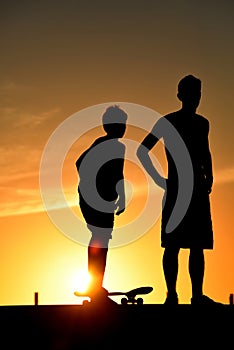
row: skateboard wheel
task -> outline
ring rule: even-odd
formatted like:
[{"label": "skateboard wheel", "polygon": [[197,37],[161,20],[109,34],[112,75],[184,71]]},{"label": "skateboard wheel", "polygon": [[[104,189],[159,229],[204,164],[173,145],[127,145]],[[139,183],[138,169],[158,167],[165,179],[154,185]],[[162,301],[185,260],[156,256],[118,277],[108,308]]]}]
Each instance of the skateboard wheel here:
[{"label": "skateboard wheel", "polygon": [[84,301],[83,299],[82,305],[86,305],[89,304],[89,300],[85,299]]},{"label": "skateboard wheel", "polygon": [[137,305],[142,305],[143,303],[143,298],[138,298],[137,301]]},{"label": "skateboard wheel", "polygon": [[121,304],[124,305],[126,305],[128,301],[127,298],[122,298],[121,300]]}]

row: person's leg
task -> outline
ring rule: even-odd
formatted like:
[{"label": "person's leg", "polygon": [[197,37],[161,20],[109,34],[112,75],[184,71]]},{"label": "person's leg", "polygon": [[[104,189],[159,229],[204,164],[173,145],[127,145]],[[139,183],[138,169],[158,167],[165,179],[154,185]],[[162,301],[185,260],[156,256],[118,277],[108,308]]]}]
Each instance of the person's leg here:
[{"label": "person's leg", "polygon": [[203,294],[203,288],[204,270],[205,268],[204,253],[202,248],[192,248],[190,249],[189,262],[189,271],[192,287],[192,297],[195,298],[200,298]]},{"label": "person's leg", "polygon": [[93,245],[92,241],[88,248],[88,270],[92,280],[91,284],[92,284],[95,289],[101,289],[102,287],[105,271],[108,248],[101,248],[97,246],[93,246]]},{"label": "person's leg", "polygon": [[191,304],[196,305],[222,305],[221,303],[217,302],[216,302],[207,296],[203,294],[203,284],[205,268],[205,263],[204,252],[202,248],[192,248],[191,250],[190,248],[189,265],[189,271],[191,280],[192,288],[192,293]]},{"label": "person's leg", "polygon": [[163,268],[167,289],[167,296],[166,303],[170,304],[170,302],[174,304],[178,303],[177,293],[176,290],[176,286],[178,271],[178,261],[179,247],[170,246],[165,248],[163,256]]},{"label": "person's leg", "polygon": [[111,238],[112,228],[100,228],[89,225],[88,226],[92,233],[92,236],[89,243],[88,250],[88,270],[91,277],[91,282],[90,286],[92,291],[100,291],[102,288],[106,265],[109,241]]}]

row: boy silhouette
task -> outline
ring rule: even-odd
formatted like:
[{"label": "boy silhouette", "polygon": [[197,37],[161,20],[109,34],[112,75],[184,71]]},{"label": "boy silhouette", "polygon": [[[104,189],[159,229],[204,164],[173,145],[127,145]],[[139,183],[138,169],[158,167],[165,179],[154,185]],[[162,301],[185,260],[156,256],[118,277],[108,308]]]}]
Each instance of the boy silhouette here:
[{"label": "boy silhouette", "polygon": [[[213,249],[213,233],[211,216],[209,195],[212,190],[213,178],[211,153],[210,153],[208,136],[209,132],[209,123],[207,119],[196,113],[201,97],[201,81],[192,75],[188,75],[181,79],[178,85],[178,91],[177,96],[182,104],[182,108],[159,119],[151,131],[142,142],[137,151],[138,157],[145,168],[157,184],[165,189],[165,194],[163,199],[164,205],[162,210],[161,231],[161,245],[164,249],[163,260],[163,267],[165,279],[167,287],[167,297],[164,304],[171,305],[178,305],[178,298],[176,288],[178,269],[178,255],[181,248],[189,249],[189,271],[192,287],[192,294],[191,303],[195,305],[216,304],[213,300],[203,294],[203,283],[205,267],[204,254],[204,249]],[[176,149],[173,137],[169,126],[173,127],[183,141],[191,160],[193,176],[193,185],[191,197],[187,210],[178,224],[173,228],[172,232],[168,232],[166,228],[176,202],[179,191],[179,183],[178,168],[179,166],[174,159],[181,164],[186,164],[182,154]],[[160,138],[164,139],[165,150],[168,167],[167,179],[163,178],[154,167],[149,155],[150,150],[156,145]],[[171,150],[173,149],[175,157],[172,157]],[[184,171],[188,170],[184,167]]]},{"label": "boy silhouette", "polygon": [[76,161],[76,166],[79,176],[79,183],[78,188],[80,208],[88,228],[91,233],[91,237],[88,247],[88,270],[91,276],[91,281],[88,292],[92,300],[101,298],[105,300],[108,292],[103,286],[103,280],[105,272],[109,240],[112,238],[112,234],[115,215],[119,215],[125,211],[125,201],[124,178],[123,171],[124,167],[125,145],[118,140],[124,136],[126,128],[127,114],[116,105],[107,108],[102,117],[103,128],[106,134],[96,139],[93,143]]}]

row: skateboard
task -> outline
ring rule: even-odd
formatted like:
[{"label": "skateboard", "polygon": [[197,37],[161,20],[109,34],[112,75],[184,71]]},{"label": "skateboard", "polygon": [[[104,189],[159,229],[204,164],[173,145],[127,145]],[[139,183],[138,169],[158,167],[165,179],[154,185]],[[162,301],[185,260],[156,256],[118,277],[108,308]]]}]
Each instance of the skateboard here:
[{"label": "skateboard", "polygon": [[[137,298],[138,295],[143,295],[148,294],[153,291],[153,287],[147,286],[143,286],[145,287],[140,287],[130,290],[126,292],[117,291],[115,292],[108,292],[107,295],[108,297],[115,296],[123,296],[123,298],[121,298],[121,304],[124,305],[129,304],[133,304],[142,305],[144,302],[142,297],[139,297]],[[90,296],[84,293],[80,293],[76,291],[73,294],[79,297],[90,297]],[[88,300],[84,300],[83,303],[83,305],[89,302]]]}]

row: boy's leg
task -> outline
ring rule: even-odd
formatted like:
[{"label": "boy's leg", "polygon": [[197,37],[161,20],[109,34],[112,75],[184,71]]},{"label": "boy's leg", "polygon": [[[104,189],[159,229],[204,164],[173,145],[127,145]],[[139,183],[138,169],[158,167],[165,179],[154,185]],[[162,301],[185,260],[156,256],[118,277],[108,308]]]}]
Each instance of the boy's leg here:
[{"label": "boy's leg", "polygon": [[111,238],[112,228],[103,228],[93,227],[88,226],[92,233],[92,236],[89,243],[88,250],[88,270],[91,276],[91,289],[96,290],[101,290],[102,288],[106,265],[109,241]]},{"label": "boy's leg", "polygon": [[88,270],[90,275],[92,279],[92,285],[93,285],[95,289],[101,289],[103,282],[104,275],[106,266],[106,260],[107,256],[108,248],[103,248],[92,246],[89,245],[88,250]]}]

